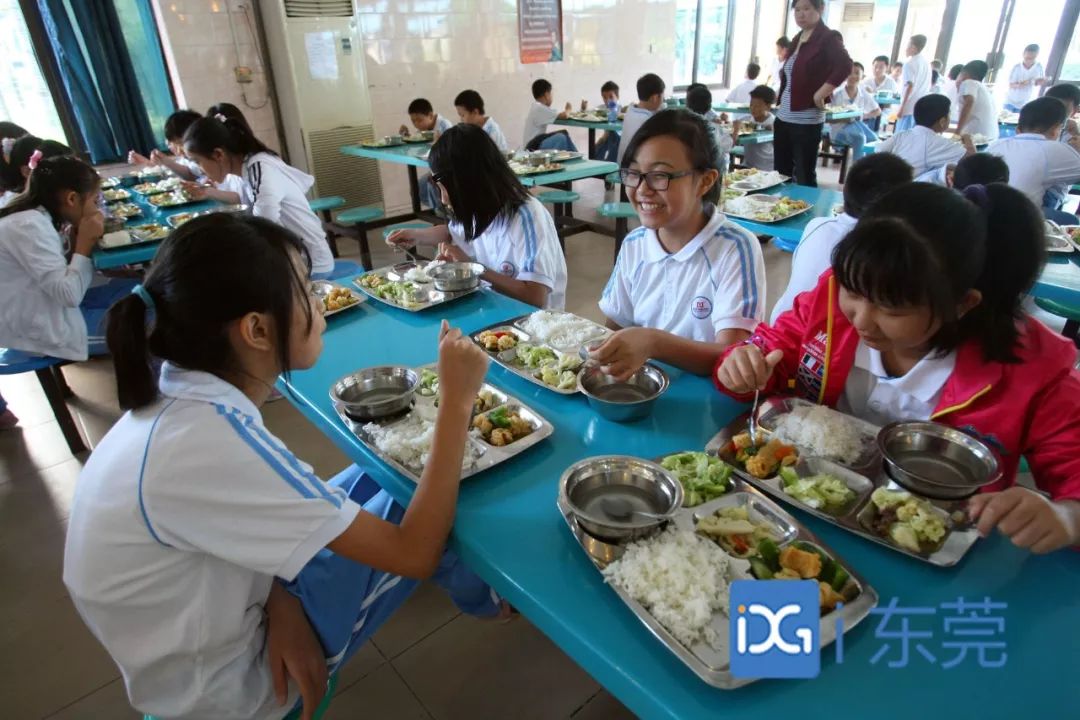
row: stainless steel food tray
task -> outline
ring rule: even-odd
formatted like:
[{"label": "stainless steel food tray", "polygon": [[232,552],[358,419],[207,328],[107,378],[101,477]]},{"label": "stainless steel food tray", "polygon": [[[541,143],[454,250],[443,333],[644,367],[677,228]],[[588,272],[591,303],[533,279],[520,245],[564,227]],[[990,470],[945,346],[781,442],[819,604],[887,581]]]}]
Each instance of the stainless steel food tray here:
[{"label": "stainless steel food tray", "polygon": [[[732,210],[728,200],[724,206],[724,213],[729,216],[738,218],[758,223],[769,224],[781,222],[808,212],[812,210],[814,206],[813,204],[780,218],[770,219],[762,219],[749,214],[741,213],[736,210]],[[756,191],[754,194],[746,195],[736,200],[742,201],[757,202],[750,199],[760,196]],[[760,195],[761,198],[776,198],[776,202],[780,202],[781,196],[764,195]],[[741,183],[735,182],[730,187],[734,189],[748,189],[744,187],[739,187]],[[761,204],[777,204],[775,203],[758,203]]]},{"label": "stainless steel food tray", "polygon": [[[409,270],[422,264],[410,261],[373,270],[357,278],[353,282],[363,293],[375,300],[384,304],[411,312],[417,312],[465,297],[479,291],[484,283],[471,290],[456,292],[444,292],[436,290],[433,283],[420,283],[412,281],[406,281],[404,275]],[[373,290],[360,285],[360,280],[370,275],[375,275],[393,282],[410,282],[418,288],[418,301],[414,304],[406,305],[393,300],[383,298],[376,294]]]},{"label": "stainless steel food tray", "polygon": [[[734,475],[732,488],[723,496],[691,508],[681,508],[672,520],[678,528],[693,531],[699,520],[725,507],[743,504],[750,505],[752,517],[769,523],[782,539],[776,542],[782,548],[797,540],[815,545],[842,567],[860,592],[854,599],[844,602],[843,607],[822,616],[819,633],[820,647],[824,648],[836,641],[836,619],[842,618],[844,633],[848,632],[866,618],[879,601],[878,594],[862,575],[778,504]],[[729,616],[725,613],[715,613],[711,625],[717,637],[715,645],[700,641],[689,648],[682,644],[642,605],[614,583],[612,589],[630,610],[660,642],[704,682],[719,689],[733,689],[752,683],[754,679],[733,677],[730,672],[729,651]],[[578,525],[561,492],[557,505],[573,536],[594,566],[600,571],[623,554],[626,545],[609,543],[590,536]],[[749,561],[729,556],[730,580],[754,579],[749,570]],[[782,580],[762,580],[759,582],[782,582]]]},{"label": "stainless steel food tray", "polygon": [[349,292],[356,302],[336,310],[324,310],[324,317],[329,317],[356,307],[367,301],[367,296],[357,292],[351,288],[340,284],[325,280],[317,280],[312,282],[312,291],[323,301],[325,306],[325,298],[333,289],[343,289]]},{"label": "stainless steel food tray", "polygon": [[[786,493],[778,474],[763,479],[755,477],[743,469],[726,448],[734,436],[747,430],[748,414],[743,414],[709,440],[706,451],[733,465],[736,475],[767,494],[857,535],[909,556],[940,567],[955,566],[979,538],[976,528],[968,522],[957,523],[951,517],[954,512],[965,512],[966,500],[947,501],[921,497],[938,511],[949,530],[939,547],[925,552],[914,552],[873,531],[869,526],[878,511],[869,498],[873,490],[882,487],[910,492],[894,482],[884,471],[881,454],[875,442],[871,441],[857,462],[849,465],[832,458],[816,457],[798,447],[801,459],[794,469],[802,476],[829,473],[843,480],[858,496],[841,514],[835,515],[811,507]],[[781,416],[797,407],[813,404],[797,398],[770,398],[761,402],[758,415],[759,433],[770,435]],[[856,418],[849,419],[875,441],[878,427]]]},{"label": "stainless steel food tray", "polygon": [[[551,436],[554,430],[553,425],[536,411],[516,398],[488,383],[483,383],[481,390],[494,394],[498,404],[479,415],[485,415],[498,407],[509,406],[520,411],[520,415],[534,425],[533,433],[506,446],[493,446],[473,431],[469,431],[466,452],[471,448],[478,455],[471,466],[463,468],[461,478],[465,479],[489,469],[518,455]],[[380,450],[364,427],[368,422],[354,420],[345,413],[340,405],[334,403],[335,410],[346,426],[370,451],[402,475],[418,484],[424,467],[407,465]],[[390,419],[373,421],[382,426],[390,426],[404,422],[413,414],[419,413],[420,417],[434,422],[437,410],[437,396],[425,396],[417,392],[412,407],[408,412]],[[418,374],[424,369],[437,370],[436,363],[415,368]]]}]

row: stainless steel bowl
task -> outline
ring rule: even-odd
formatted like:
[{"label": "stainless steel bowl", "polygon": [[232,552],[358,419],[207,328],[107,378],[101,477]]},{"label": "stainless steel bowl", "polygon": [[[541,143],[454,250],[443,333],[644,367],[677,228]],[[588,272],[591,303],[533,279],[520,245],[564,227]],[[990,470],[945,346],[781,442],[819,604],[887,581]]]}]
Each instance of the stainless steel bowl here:
[{"label": "stainless steel bowl", "polygon": [[[589,458],[578,462],[568,468],[561,477],[559,491],[565,505],[570,508],[581,528],[594,537],[609,541],[628,541],[646,536],[669,520],[681,506],[683,499],[683,488],[677,479],[658,464],[634,457],[613,455]],[[620,503],[629,503],[634,509],[656,514],[663,517],[653,518],[634,515],[624,520],[614,518],[605,512],[606,499],[618,499]]]},{"label": "stainless steel bowl", "polygon": [[360,370],[342,377],[331,386],[330,395],[333,402],[342,407],[346,414],[358,420],[371,420],[393,415],[408,409],[412,402],[419,380],[417,373],[410,368],[402,366],[379,366]]},{"label": "stainless steel bowl", "polygon": [[603,372],[599,365],[589,365],[582,370],[579,377],[579,386],[589,403],[598,414],[607,419],[616,422],[628,422],[647,417],[651,412],[655,402],[669,387],[669,379],[666,373],[657,366],[647,363],[626,381],[622,382]]},{"label": "stainless steel bowl", "polygon": [[443,292],[455,292],[471,290],[479,285],[481,275],[484,271],[484,266],[478,263],[470,262],[454,262],[444,264],[433,269],[428,272],[436,289]]},{"label": "stainless steel bowl", "polygon": [[905,421],[890,424],[881,429],[877,437],[878,446],[883,456],[886,472],[894,481],[917,494],[936,499],[962,499],[975,494],[979,488],[997,481],[1001,478],[1002,472],[998,459],[987,445],[970,435],[954,428],[934,422]]},{"label": "stainless steel bowl", "polygon": [[528,164],[533,167],[540,167],[548,163],[545,155],[541,153],[533,153],[528,156]]}]

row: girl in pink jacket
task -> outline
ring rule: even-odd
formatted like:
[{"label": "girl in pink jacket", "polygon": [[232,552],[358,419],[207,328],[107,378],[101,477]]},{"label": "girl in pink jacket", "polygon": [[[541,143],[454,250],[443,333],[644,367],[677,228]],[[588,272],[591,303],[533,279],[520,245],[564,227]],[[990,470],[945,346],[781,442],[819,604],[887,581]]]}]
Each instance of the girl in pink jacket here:
[{"label": "girl in pink jacket", "polygon": [[[760,387],[766,393],[789,392],[880,424],[900,420],[933,420],[967,431],[995,449],[1003,463],[1004,478],[970,501],[970,512],[984,535],[996,527],[1017,545],[1041,553],[1080,543],[1080,375],[1075,368],[1076,347],[1021,311],[1021,300],[1039,276],[1045,260],[1043,222],[1038,210],[1019,192],[1003,184],[967,187],[963,196],[937,186],[917,183],[892,191],[873,206],[833,252],[831,269],[823,274],[816,288],[798,296],[792,309],[780,315],[773,326],[759,325],[749,340],[728,350],[717,363],[716,378],[720,390],[740,398]],[[1050,497],[1014,485],[1021,456],[1026,457],[1037,484]]]}]

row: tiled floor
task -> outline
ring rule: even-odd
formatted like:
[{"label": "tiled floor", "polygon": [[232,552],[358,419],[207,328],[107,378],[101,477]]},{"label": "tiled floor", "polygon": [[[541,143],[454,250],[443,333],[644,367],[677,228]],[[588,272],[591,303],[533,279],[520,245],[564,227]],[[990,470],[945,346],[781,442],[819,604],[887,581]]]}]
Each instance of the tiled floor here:
[{"label": "tiled floor", "polygon": [[[0,378],[0,391],[23,421],[17,429],[0,434],[0,612],[0,716],[19,720],[32,718],[106,720],[139,717],[128,705],[119,672],[78,618],[61,583],[63,541],[71,499],[83,458],[72,458],[33,375]],[[505,626],[481,623],[460,614],[437,589],[425,584],[343,671],[328,718],[406,719],[567,718],[594,720],[633,716],[524,618]],[[596,301],[612,267],[613,240],[592,232],[571,236],[566,245],[570,275],[568,310],[600,320]],[[105,358],[67,367],[64,372],[77,397],[71,405],[92,445],[100,441],[118,415],[111,363]],[[269,427],[325,478],[349,464],[343,454],[286,402],[276,402],[263,409]],[[785,286],[791,259],[785,254],[766,244],[770,307]],[[594,207],[601,201],[602,185],[581,183],[581,208]],[[376,264],[390,262],[394,255],[371,233]],[[347,254],[356,249],[346,240],[340,249]]]}]

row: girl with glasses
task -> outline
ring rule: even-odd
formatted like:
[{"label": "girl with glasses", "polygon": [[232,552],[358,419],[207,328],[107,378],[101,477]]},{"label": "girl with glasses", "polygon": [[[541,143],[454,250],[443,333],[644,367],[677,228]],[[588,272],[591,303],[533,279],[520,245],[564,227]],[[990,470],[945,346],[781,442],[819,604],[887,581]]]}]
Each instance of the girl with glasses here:
[{"label": "girl with glasses", "polygon": [[617,332],[592,355],[610,374],[627,379],[651,357],[701,375],[708,374],[719,355],[729,344],[744,341],[765,315],[765,269],[759,243],[752,234],[728,221],[715,205],[720,193],[720,174],[715,166],[716,141],[703,118],[686,110],[666,110],[650,118],[635,135],[623,159],[620,175],[642,225],[626,236],[614,270],[599,303],[609,327]]}]

